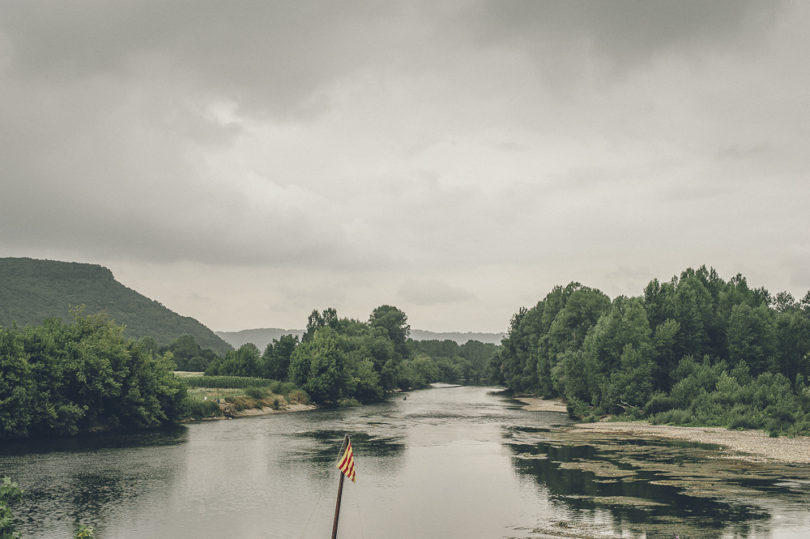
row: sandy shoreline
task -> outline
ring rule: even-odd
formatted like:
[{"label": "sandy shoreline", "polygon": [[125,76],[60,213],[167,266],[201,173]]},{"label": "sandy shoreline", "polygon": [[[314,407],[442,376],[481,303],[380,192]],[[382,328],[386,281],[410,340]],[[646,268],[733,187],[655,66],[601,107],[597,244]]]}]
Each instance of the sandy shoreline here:
[{"label": "sandy shoreline", "polygon": [[567,407],[563,401],[556,399],[544,399],[537,397],[515,397],[515,399],[526,404],[521,408],[528,411],[557,412],[567,413]]},{"label": "sandy shoreline", "polygon": [[579,423],[571,428],[576,431],[642,437],[655,437],[675,439],[708,444],[716,444],[725,447],[722,457],[756,461],[763,460],[770,460],[787,463],[810,463],[810,437],[800,437],[792,438],[784,437],[772,438],[764,431],[738,431],[717,427],[686,427],[662,425],[654,425],[643,422],[603,422],[594,423]]},{"label": "sandy shoreline", "polygon": [[[766,432],[755,430],[736,431],[718,427],[689,427],[662,425],[654,425],[644,422],[618,422],[603,421],[595,423],[577,423],[568,430],[575,432],[675,439],[699,443],[719,445],[723,447],[722,457],[746,460],[769,460],[787,463],[810,463],[810,437],[805,436],[792,438],[786,437],[771,438]],[[515,399],[527,404],[522,409],[530,411],[559,412],[566,413],[567,409],[563,401],[554,399],[544,399],[536,397],[518,397]]]},{"label": "sandy shoreline", "polygon": [[183,422],[210,421],[214,421],[266,415],[302,412],[318,409],[318,406],[313,404],[304,404],[296,403],[284,406],[283,408],[275,409],[271,407],[253,408],[248,408],[238,411],[232,412],[232,418],[225,415],[213,417],[208,417],[200,419],[190,419]]},{"label": "sandy shoreline", "polygon": [[284,408],[275,409],[271,407],[253,408],[244,409],[235,413],[234,417],[256,416],[263,415],[267,415],[283,413],[289,413],[313,410],[318,408],[315,404],[304,404],[296,403],[284,406]]}]

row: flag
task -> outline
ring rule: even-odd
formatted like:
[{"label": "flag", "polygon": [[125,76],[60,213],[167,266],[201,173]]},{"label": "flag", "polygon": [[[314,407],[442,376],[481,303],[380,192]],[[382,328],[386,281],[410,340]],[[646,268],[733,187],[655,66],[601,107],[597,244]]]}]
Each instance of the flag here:
[{"label": "flag", "polygon": [[354,482],[356,481],[356,473],[351,442],[347,440],[347,446],[345,451],[337,466],[343,474]]}]

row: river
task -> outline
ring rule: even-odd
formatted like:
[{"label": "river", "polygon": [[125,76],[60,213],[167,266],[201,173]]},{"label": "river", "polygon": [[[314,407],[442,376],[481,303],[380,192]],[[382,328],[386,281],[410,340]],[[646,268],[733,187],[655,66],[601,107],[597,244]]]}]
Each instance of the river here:
[{"label": "river", "polygon": [[344,433],[351,435],[357,469],[357,483],[345,483],[338,537],[351,538],[472,538],[571,536],[751,537],[807,537],[810,533],[810,478],[806,467],[717,459],[715,448],[678,442],[601,437],[568,431],[564,413],[522,411],[521,405],[490,388],[442,386],[395,396],[384,403],[356,408],[284,414],[188,424],[165,431],[126,435],[99,435],[70,440],[5,444],[0,449],[0,475],[9,475],[27,491],[22,501],[13,507],[18,530],[25,537],[70,537],[79,523],[93,525],[99,538],[255,538],[266,537],[293,538],[328,537],[331,530],[339,473],[334,466]]}]

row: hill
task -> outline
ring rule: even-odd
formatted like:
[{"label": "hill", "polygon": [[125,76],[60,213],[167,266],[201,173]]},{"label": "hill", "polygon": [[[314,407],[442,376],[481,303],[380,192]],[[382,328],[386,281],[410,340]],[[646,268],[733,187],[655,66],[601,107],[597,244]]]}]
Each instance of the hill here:
[{"label": "hill", "polygon": [[236,349],[247,343],[252,343],[258,347],[262,352],[273,339],[278,339],[282,336],[291,334],[301,338],[305,330],[297,329],[265,328],[257,328],[231,332],[219,331],[214,333]]},{"label": "hill", "polygon": [[[290,334],[301,337],[305,331],[301,329],[259,328],[230,332],[219,331],[215,333],[233,347],[238,348],[247,343],[252,343],[262,350],[274,339]],[[427,340],[451,340],[460,345],[470,340],[475,340],[485,343],[499,344],[505,333],[446,332],[434,332],[423,330],[415,329],[410,332],[410,338],[418,341]]]},{"label": "hill", "polygon": [[410,334],[410,338],[417,341],[432,340],[451,340],[460,345],[472,340],[499,345],[501,341],[506,335],[505,333],[460,332],[434,332],[425,330],[413,329]]},{"label": "hill", "polygon": [[232,348],[209,329],[193,318],[182,316],[116,281],[111,271],[101,265],[20,258],[0,258],[0,326],[7,327],[16,322],[18,326],[37,325],[49,318],[71,319],[70,308],[84,304],[86,315],[104,311],[117,323],[125,326],[125,335],[133,338],[152,337],[162,346],[185,334],[192,335],[201,347],[211,349],[221,355]]}]

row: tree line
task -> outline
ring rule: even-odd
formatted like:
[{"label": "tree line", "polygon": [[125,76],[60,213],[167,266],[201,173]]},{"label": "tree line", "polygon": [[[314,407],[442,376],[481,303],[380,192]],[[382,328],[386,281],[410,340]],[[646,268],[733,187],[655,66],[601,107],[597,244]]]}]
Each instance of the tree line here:
[{"label": "tree line", "polygon": [[472,341],[460,346],[452,341],[414,341],[408,338],[410,329],[404,312],[393,306],[383,305],[373,310],[367,322],[338,317],[334,308],[311,312],[303,338],[287,335],[273,340],[262,353],[251,343],[222,355],[201,347],[192,336],[185,335],[162,347],[150,336],[137,341],[124,336],[124,329],[104,315],[83,316],[78,311],[72,324],[53,318],[38,326],[0,328],[0,439],[76,434],[99,429],[133,429],[154,427],[179,421],[194,415],[185,384],[172,370],[205,371],[206,375],[249,377],[279,381],[287,388],[295,386],[305,391],[310,400],[327,406],[374,402],[393,391],[420,388],[437,381],[478,383],[487,379],[497,346]]},{"label": "tree line", "polygon": [[741,274],[725,282],[714,269],[704,267],[686,270],[668,282],[650,281],[640,297],[618,297],[611,301],[603,292],[575,283],[556,287],[532,308],[521,308],[511,319],[509,331],[495,360],[494,370],[500,382],[515,391],[565,399],[572,414],[588,418],[609,414],[625,414],[664,423],[714,425],[735,428],[764,428],[773,433],[810,433],[810,292],[799,302],[786,291],[773,295],[763,288],[750,288]]},{"label": "tree line", "polygon": [[179,420],[183,415],[183,404],[186,393],[185,387],[172,372],[174,366],[170,355],[156,355],[137,341],[124,337],[122,328],[103,315],[77,316],[74,322],[67,324],[58,319],[50,319],[40,326],[0,328],[0,439],[55,435],[70,435],[101,428],[120,428],[124,429],[154,427]]}]

